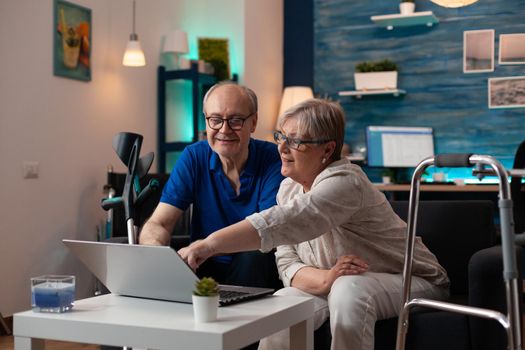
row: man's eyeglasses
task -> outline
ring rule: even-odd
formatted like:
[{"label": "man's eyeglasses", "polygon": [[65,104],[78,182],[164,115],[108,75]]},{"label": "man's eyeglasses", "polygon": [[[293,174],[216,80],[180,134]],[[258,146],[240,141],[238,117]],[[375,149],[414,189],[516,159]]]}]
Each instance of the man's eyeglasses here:
[{"label": "man's eyeglasses", "polygon": [[309,144],[322,144],[330,141],[332,140],[302,140],[295,138],[291,138],[284,135],[279,131],[275,131],[274,134],[274,139],[276,143],[280,144],[284,142],[288,145],[289,148],[301,151],[305,149],[304,145]]},{"label": "man's eyeglasses", "polygon": [[229,118],[224,119],[218,116],[213,115],[205,118],[209,127],[214,130],[220,130],[223,126],[224,122],[226,122],[228,126],[231,130],[237,131],[242,129],[246,120],[255,114],[255,112],[247,116],[233,116]]}]

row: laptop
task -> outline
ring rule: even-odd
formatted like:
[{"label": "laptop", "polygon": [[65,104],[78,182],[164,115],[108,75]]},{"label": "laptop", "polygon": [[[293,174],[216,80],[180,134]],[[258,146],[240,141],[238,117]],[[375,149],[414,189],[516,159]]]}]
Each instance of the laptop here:
[{"label": "laptop", "polygon": [[[63,242],[112,293],[127,296],[172,301],[186,303],[192,303],[192,292],[198,278],[175,250],[167,246],[154,246],[73,240],[63,239]],[[273,293],[274,289],[225,285],[219,285],[220,295],[219,304],[223,306],[264,296]]]}]

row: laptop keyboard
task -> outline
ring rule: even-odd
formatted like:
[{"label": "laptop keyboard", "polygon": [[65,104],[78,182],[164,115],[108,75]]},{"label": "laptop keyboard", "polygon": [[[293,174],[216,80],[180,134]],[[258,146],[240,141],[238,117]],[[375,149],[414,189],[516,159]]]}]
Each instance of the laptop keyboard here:
[{"label": "laptop keyboard", "polygon": [[220,305],[227,305],[249,299],[254,295],[246,292],[235,291],[219,290]]}]

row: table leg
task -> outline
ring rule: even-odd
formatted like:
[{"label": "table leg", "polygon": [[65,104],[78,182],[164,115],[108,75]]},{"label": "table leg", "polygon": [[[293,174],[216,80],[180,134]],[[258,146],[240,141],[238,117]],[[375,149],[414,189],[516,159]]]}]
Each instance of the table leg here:
[{"label": "table leg", "polygon": [[39,339],[24,337],[15,336],[14,339],[14,349],[17,350],[44,350],[44,341],[43,339]]},{"label": "table leg", "polygon": [[290,350],[313,350],[313,319],[311,318],[290,327]]}]

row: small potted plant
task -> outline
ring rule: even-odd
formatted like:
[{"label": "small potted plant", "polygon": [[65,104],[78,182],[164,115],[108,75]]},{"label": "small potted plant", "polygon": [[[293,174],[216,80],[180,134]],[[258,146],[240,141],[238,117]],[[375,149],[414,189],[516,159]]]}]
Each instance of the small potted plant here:
[{"label": "small potted plant", "polygon": [[383,184],[391,184],[396,182],[396,175],[397,175],[395,170],[391,168],[386,168],[382,171],[381,176],[382,174],[382,180]]},{"label": "small potted plant", "polygon": [[397,89],[397,83],[398,69],[396,64],[388,59],[386,59],[379,61],[367,61],[356,64],[354,76],[356,90],[374,90],[393,89]]},{"label": "small potted plant", "polygon": [[400,13],[404,15],[408,15],[409,14],[414,13],[415,9],[415,5],[414,0],[401,0],[401,1],[399,5]]},{"label": "small potted plant", "polygon": [[217,311],[219,304],[219,295],[218,284],[212,277],[204,277],[201,279],[196,281],[192,297],[195,322],[211,322],[217,320]]}]

